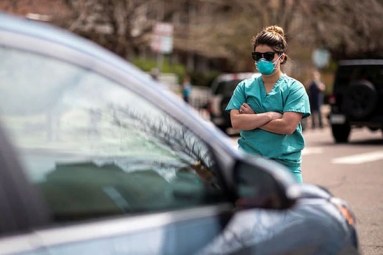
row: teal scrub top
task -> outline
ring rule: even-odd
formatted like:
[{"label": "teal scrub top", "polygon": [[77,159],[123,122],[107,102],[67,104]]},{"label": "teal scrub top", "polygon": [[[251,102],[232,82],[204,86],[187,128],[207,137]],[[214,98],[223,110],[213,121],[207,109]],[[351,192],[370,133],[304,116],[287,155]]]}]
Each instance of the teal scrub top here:
[{"label": "teal scrub top", "polygon": [[[261,76],[256,78],[246,79],[242,81],[238,84],[226,109],[229,113],[231,109],[239,109],[242,104],[246,102],[256,113],[261,113],[273,111],[281,113],[290,112],[295,112],[302,113],[304,119],[310,115],[310,106],[308,96],[304,86],[298,81],[284,74],[276,83],[270,92],[267,95]],[[240,148],[249,153],[260,155],[267,158],[273,159],[287,166],[300,166],[301,162],[301,152],[305,145],[305,142],[303,137],[301,124],[299,124],[293,134],[287,135],[272,133],[258,128],[253,130],[241,130],[238,142]]]}]

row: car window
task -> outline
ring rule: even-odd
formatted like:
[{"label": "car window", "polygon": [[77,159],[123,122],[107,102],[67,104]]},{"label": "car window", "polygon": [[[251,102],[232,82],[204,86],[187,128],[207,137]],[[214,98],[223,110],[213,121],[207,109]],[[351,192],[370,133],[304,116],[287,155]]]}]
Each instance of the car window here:
[{"label": "car window", "polygon": [[220,81],[218,84],[217,88],[215,92],[216,95],[227,95],[231,96],[236,87],[241,80],[230,80],[226,81]]},{"label": "car window", "polygon": [[383,65],[346,65],[344,66],[340,66],[337,72],[335,83],[336,87],[348,87],[350,84],[359,80],[367,80],[371,82],[378,90],[383,90]]},{"label": "car window", "polygon": [[0,119],[6,130],[30,181],[41,191],[56,221],[63,222],[132,213],[141,213],[167,210],[214,203],[221,200],[221,187],[216,177],[215,168],[215,161],[209,147],[189,129],[145,99],[112,81],[92,71],[51,58],[26,52],[0,47]]}]

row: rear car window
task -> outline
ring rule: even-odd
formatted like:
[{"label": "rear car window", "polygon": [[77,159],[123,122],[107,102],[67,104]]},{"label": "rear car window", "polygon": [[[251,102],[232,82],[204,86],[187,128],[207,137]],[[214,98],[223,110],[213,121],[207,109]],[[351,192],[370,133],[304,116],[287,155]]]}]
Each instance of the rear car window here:
[{"label": "rear car window", "polygon": [[370,81],[374,85],[376,89],[383,90],[383,65],[347,65],[343,66],[340,66],[337,72],[335,83],[336,87],[348,87],[352,83],[358,80],[366,80]]}]

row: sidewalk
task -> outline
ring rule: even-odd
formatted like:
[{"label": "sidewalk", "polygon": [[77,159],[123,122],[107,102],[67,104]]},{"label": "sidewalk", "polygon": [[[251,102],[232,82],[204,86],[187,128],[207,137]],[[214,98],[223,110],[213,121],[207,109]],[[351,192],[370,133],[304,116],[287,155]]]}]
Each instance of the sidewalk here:
[{"label": "sidewalk", "polygon": [[[325,127],[330,126],[329,122],[327,117],[330,112],[330,105],[328,104],[324,104],[321,109],[323,125]],[[311,124],[312,114],[311,116],[307,118],[307,129],[311,129]]]}]

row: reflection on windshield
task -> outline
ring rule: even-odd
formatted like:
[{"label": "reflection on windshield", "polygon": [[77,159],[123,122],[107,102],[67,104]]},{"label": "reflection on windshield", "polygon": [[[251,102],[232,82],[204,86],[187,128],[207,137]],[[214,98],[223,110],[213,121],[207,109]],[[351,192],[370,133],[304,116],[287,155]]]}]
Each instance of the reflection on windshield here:
[{"label": "reflection on windshield", "polygon": [[[182,172],[195,174],[194,183],[202,182],[217,185],[215,175],[211,170],[215,164],[206,145],[185,127],[147,101],[110,80],[88,70],[52,59],[28,53],[8,49],[0,48],[4,61],[0,62],[0,117],[12,142],[17,147],[21,161],[30,179],[39,184],[46,194],[51,194],[47,198],[58,211],[70,208],[65,201],[71,199],[76,199],[74,210],[90,210],[79,205],[92,195],[98,193],[115,206],[126,212],[121,206],[129,204],[130,209],[143,207],[142,203],[132,207],[133,198],[145,194],[151,194],[150,202],[153,207],[156,203],[152,200],[158,196],[169,197],[169,189],[174,181],[179,179],[178,173]],[[154,185],[152,192],[148,192],[148,185]],[[110,209],[107,205],[100,213],[104,213]],[[164,205],[168,204],[162,199],[158,199]],[[96,211],[97,204],[92,205]],[[140,189],[133,187],[139,185]]]}]

